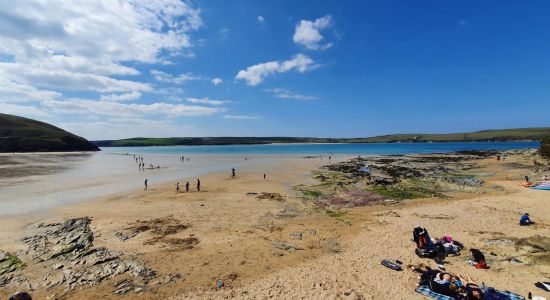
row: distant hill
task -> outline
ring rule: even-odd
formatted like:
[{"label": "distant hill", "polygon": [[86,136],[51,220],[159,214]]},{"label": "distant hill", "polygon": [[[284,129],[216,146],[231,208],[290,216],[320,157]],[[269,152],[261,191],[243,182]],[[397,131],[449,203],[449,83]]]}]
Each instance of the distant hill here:
[{"label": "distant hill", "polygon": [[542,139],[540,144],[539,153],[546,158],[550,159],[550,136],[545,137],[547,138]]},{"label": "distant hill", "polygon": [[136,138],[113,140],[93,141],[95,145],[102,147],[131,146],[157,146],[180,145],[222,145],[245,144],[299,143],[387,143],[410,142],[418,143],[427,142],[461,142],[494,141],[535,140],[539,140],[546,135],[550,135],[550,127],[544,128],[507,129],[499,130],[487,130],[469,133],[433,134],[400,134],[361,138],[321,138],[299,137],[182,137],[160,138]]},{"label": "distant hill", "polygon": [[28,152],[81,151],[99,151],[99,148],[85,139],[46,123],[22,117],[0,113],[0,152]]}]

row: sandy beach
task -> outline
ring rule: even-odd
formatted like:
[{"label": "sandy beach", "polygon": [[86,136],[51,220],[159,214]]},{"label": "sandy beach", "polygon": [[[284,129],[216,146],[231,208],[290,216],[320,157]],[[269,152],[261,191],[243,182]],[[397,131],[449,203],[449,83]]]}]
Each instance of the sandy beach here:
[{"label": "sandy beach", "polygon": [[[436,267],[434,260],[422,259],[414,254],[415,245],[411,240],[413,228],[420,224],[428,229],[434,238],[448,234],[465,244],[466,248],[479,248],[485,253],[491,266],[490,270],[478,270],[466,263],[469,256],[466,250],[459,256],[446,258],[445,268],[451,273],[470,274],[478,284],[483,282],[498,289],[514,291],[524,296],[529,292],[543,296],[545,292],[533,286],[536,281],[547,281],[550,277],[550,219],[549,192],[526,189],[520,185],[524,174],[541,175],[532,169],[532,152],[511,152],[506,161],[496,161],[493,157],[474,160],[476,174],[483,174],[483,184],[475,191],[451,191],[443,197],[387,202],[352,208],[321,208],[296,187],[318,185],[311,172],[328,163],[317,158],[290,157],[271,161],[266,178],[251,166],[238,169],[236,179],[231,179],[229,172],[201,175],[201,191],[197,192],[195,186],[196,177],[190,178],[191,192],[175,192],[175,181],[151,185],[147,191],[139,189],[82,203],[55,208],[39,214],[28,214],[0,219],[0,249],[16,254],[26,266],[4,276],[17,275],[25,279],[12,280],[0,292],[0,297],[5,298],[15,290],[28,289],[36,299],[200,299],[424,299],[413,291],[417,283],[416,275],[408,270],[397,272],[381,266],[381,259],[401,260],[405,265],[422,263]],[[90,217],[89,227],[93,234],[93,248],[107,248],[104,261],[85,259],[72,260],[64,256],[54,259],[33,259],[28,240],[23,242],[24,237],[40,235],[41,230],[68,219]],[[70,282],[79,268],[92,269],[108,263],[116,267],[131,260],[141,266],[96,280]],[[518,227],[519,216],[528,211],[536,224],[529,227]],[[217,289],[216,284],[220,278],[224,286]],[[85,274],[95,278],[104,270],[97,273]],[[350,158],[340,157],[333,164]]]}]

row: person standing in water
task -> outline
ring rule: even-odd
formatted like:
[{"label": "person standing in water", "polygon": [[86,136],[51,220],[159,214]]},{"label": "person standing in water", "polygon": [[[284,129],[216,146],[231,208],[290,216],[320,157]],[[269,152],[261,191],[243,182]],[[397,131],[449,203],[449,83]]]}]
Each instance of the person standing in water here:
[{"label": "person standing in water", "polygon": [[145,179],[144,183],[145,187],[145,190],[147,190],[148,186],[148,179]]},{"label": "person standing in water", "polygon": [[200,186],[201,184],[200,179],[197,179],[197,191],[200,192]]},{"label": "person standing in water", "polygon": [[187,181],[185,186],[186,190],[186,192],[189,192],[189,182]]}]

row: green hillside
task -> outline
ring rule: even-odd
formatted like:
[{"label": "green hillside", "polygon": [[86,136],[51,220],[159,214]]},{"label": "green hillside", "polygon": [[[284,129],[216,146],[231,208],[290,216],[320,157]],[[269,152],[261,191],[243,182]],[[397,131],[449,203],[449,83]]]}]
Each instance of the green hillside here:
[{"label": "green hillside", "polygon": [[534,140],[539,140],[543,137],[550,134],[550,128],[526,128],[522,129],[487,130],[469,133],[433,134],[400,134],[380,136],[364,138],[321,138],[299,137],[182,137],[160,138],[134,138],[128,139],[96,141],[92,143],[102,147],[125,146],[156,146],[179,145],[221,145],[244,144],[298,143],[386,143],[409,142],[460,142],[493,141]]},{"label": "green hillside", "polygon": [[541,140],[540,148],[539,149],[539,153],[543,156],[549,159],[550,159],[550,136],[547,136]]},{"label": "green hillside", "polygon": [[523,140],[539,140],[545,136],[550,134],[550,127],[543,128],[528,128],[512,129],[490,130],[486,130],[468,133],[435,134],[401,134],[381,136],[372,137],[363,139],[366,142],[457,142],[480,141],[500,141]]},{"label": "green hillside", "polygon": [[100,151],[97,147],[85,139],[46,123],[26,118],[0,113],[0,152],[43,152],[66,151]]}]

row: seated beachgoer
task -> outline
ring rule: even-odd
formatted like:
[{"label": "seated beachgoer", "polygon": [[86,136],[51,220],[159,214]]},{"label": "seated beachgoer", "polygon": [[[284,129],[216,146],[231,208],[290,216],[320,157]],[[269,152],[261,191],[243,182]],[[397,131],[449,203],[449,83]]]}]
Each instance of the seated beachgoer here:
[{"label": "seated beachgoer", "polygon": [[489,268],[487,264],[486,265],[485,257],[481,251],[477,249],[470,249],[471,255],[472,253],[473,261],[471,261],[472,266],[473,265],[478,269],[487,269]]},{"label": "seated beachgoer", "polygon": [[519,224],[521,225],[519,226],[528,226],[533,224],[535,223],[531,221],[528,213],[526,213],[521,216]]}]

